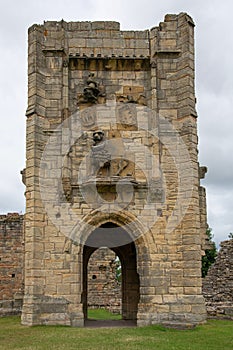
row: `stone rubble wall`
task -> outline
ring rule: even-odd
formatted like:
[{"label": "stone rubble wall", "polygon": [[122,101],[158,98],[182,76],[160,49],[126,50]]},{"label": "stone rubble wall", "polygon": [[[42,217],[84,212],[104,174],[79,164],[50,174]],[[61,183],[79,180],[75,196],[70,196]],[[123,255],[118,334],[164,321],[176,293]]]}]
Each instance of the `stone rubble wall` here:
[{"label": "stone rubble wall", "polygon": [[221,242],[220,249],[215,262],[210,268],[207,275],[203,280],[203,294],[205,298],[208,316],[211,318],[218,318],[233,319],[233,239]]},{"label": "stone rubble wall", "polygon": [[24,247],[23,243],[24,239],[23,234],[23,215],[15,213],[10,213],[6,215],[0,215],[0,316],[15,314],[20,314],[22,307],[23,294],[24,262]]},{"label": "stone rubble wall", "polygon": [[108,310],[113,313],[121,313],[121,283],[117,280],[116,275],[116,270],[117,266],[116,261],[116,254],[108,248],[100,248],[93,253],[89,260],[88,267],[88,308],[104,308]]}]

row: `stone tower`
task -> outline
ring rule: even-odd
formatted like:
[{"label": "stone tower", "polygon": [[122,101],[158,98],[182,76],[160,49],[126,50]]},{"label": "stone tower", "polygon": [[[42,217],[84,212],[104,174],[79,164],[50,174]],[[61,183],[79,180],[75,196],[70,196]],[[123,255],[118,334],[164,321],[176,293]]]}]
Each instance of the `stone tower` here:
[{"label": "stone tower", "polygon": [[205,192],[199,183],[206,169],[199,167],[197,155],[197,116],[195,108],[194,73],[194,22],[186,13],[176,15],[165,15],[165,21],[150,30],[140,31],[121,31],[118,22],[46,22],[42,25],[33,25],[29,30],[28,63],[28,88],[26,169],[24,173],[26,189],[25,242],[25,291],[22,316],[22,323],[26,325],[47,324],[61,324],[75,326],[83,326],[87,317],[88,283],[87,274],[89,257],[100,247],[109,247],[120,258],[122,269],[122,319],[135,320],[139,326],[159,323],[165,325],[177,327],[187,327],[203,322],[206,316],[201,277],[201,256],[204,249],[206,224]]}]

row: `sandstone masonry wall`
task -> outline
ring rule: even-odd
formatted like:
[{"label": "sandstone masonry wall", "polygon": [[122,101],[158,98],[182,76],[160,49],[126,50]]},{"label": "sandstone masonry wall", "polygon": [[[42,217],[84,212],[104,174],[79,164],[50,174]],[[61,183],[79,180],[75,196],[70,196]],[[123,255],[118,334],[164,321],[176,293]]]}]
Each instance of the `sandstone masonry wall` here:
[{"label": "sandstone masonry wall", "polygon": [[22,305],[24,282],[23,284],[24,272],[24,252],[23,221],[23,216],[16,213],[10,213],[6,215],[0,215],[0,315],[13,314],[19,314],[21,311]]},{"label": "sandstone masonry wall", "polygon": [[215,262],[210,268],[207,275],[203,281],[203,294],[205,298],[207,308],[208,316],[212,318],[220,318],[233,319],[233,239],[227,241],[221,242],[220,249]]},{"label": "sandstone masonry wall", "polygon": [[117,271],[116,254],[108,248],[100,248],[93,253],[89,260],[88,265],[88,308],[103,308],[107,309],[111,312],[116,313],[121,313],[121,283],[117,280],[116,275]]},{"label": "sandstone masonry wall", "polygon": [[[24,325],[45,324],[60,324],[81,326],[85,324],[88,294],[87,285],[87,264],[99,238],[101,246],[112,247],[122,262],[124,281],[122,289],[122,318],[136,320],[138,326],[160,323],[177,327],[189,327],[204,321],[206,317],[204,299],[202,295],[201,257],[205,249],[206,214],[205,209],[205,192],[200,187],[200,170],[198,160],[197,116],[195,107],[194,26],[193,20],[185,12],[177,15],[166,15],[163,22],[150,30],[140,31],[123,31],[118,22],[82,22],[48,21],[41,25],[33,25],[28,32],[28,89],[26,166],[25,175],[27,211],[25,217],[25,290],[22,320]],[[94,136],[100,130],[102,143],[97,144]],[[124,243],[112,244],[116,237],[124,238]],[[98,235],[104,228],[107,233]],[[111,234],[115,229],[119,235]]]}]

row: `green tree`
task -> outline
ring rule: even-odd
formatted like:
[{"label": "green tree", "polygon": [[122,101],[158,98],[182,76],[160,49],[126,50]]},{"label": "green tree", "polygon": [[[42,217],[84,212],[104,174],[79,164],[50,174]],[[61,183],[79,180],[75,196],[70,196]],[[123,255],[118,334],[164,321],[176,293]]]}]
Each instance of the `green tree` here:
[{"label": "green tree", "polygon": [[205,254],[202,258],[202,277],[205,277],[207,274],[210,267],[215,261],[217,254],[217,250],[215,242],[214,243],[213,238],[212,229],[208,227],[206,231],[206,233],[212,246],[212,248],[205,250]]}]

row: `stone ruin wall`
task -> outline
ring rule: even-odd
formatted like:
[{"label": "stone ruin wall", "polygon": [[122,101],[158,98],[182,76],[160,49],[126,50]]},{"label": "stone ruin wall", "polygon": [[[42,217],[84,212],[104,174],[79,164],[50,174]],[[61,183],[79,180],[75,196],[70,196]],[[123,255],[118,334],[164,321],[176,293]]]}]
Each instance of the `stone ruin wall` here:
[{"label": "stone ruin wall", "polygon": [[107,248],[100,248],[92,254],[89,260],[88,267],[88,308],[104,308],[108,310],[113,313],[121,313],[121,283],[117,280],[116,275],[117,270],[116,255],[113,251]]},{"label": "stone ruin wall", "polygon": [[24,258],[24,252],[23,221],[23,215],[15,213],[11,213],[6,215],[0,215],[0,315],[18,314],[21,312],[23,296]]},{"label": "stone ruin wall", "polygon": [[207,275],[203,281],[203,294],[206,301],[207,312],[209,317],[214,318],[220,318],[233,319],[233,239],[227,241],[221,242],[220,249],[215,262],[210,268]]}]

